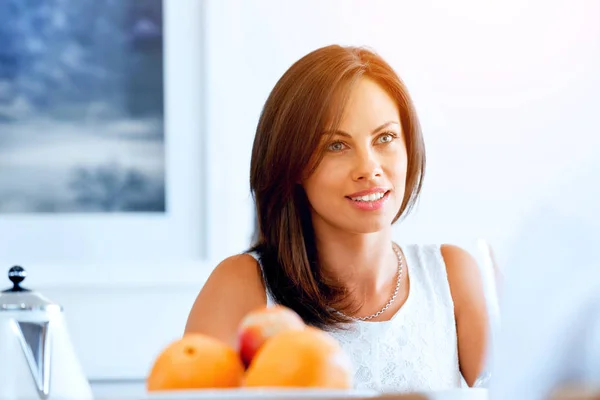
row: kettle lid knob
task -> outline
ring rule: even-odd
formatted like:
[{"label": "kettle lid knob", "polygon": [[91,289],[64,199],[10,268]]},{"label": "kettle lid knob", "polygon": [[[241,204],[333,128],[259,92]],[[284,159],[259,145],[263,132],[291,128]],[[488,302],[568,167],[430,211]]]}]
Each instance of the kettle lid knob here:
[{"label": "kettle lid knob", "polygon": [[9,269],[8,275],[9,279],[13,284],[13,288],[10,290],[14,292],[21,291],[29,291],[29,290],[21,287],[20,284],[25,278],[27,275],[25,269],[20,266],[14,266]]},{"label": "kettle lid knob", "polygon": [[13,285],[13,287],[0,291],[0,312],[5,311],[31,311],[35,310],[42,311],[46,311],[55,310],[62,311],[62,307],[58,304],[54,303],[39,293],[21,286],[21,282],[26,278],[27,272],[20,266],[14,266],[9,269],[8,276]]}]

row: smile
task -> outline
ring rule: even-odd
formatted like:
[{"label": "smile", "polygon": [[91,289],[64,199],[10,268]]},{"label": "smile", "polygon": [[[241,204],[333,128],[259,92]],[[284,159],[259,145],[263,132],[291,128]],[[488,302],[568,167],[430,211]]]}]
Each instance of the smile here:
[{"label": "smile", "polygon": [[367,195],[356,197],[350,197],[351,200],[358,201],[365,201],[363,202],[371,201],[375,201],[380,199],[384,197],[387,192],[377,192],[379,193],[374,193]]},{"label": "smile", "polygon": [[363,195],[361,196],[348,196],[346,197],[354,207],[362,211],[373,211],[381,209],[388,199],[390,195],[390,190],[383,192],[381,191]]}]

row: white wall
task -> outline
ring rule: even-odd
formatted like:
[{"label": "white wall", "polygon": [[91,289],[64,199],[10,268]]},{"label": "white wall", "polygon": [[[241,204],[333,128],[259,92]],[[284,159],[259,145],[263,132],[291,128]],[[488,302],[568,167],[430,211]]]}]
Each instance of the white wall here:
[{"label": "white wall", "polygon": [[[547,2],[415,1],[283,0],[205,0],[204,11],[197,0],[174,0],[167,3],[167,66],[167,82],[171,89],[171,116],[167,141],[171,158],[183,153],[189,169],[199,167],[187,141],[181,139],[192,132],[205,132],[209,168],[203,188],[208,207],[207,224],[209,259],[206,263],[182,260],[148,266],[132,263],[129,271],[117,263],[78,274],[69,286],[61,284],[55,273],[68,273],[67,267],[39,271],[45,278],[37,281],[48,296],[65,305],[75,344],[90,378],[143,378],[159,348],[181,333],[189,308],[205,276],[219,259],[246,248],[252,230],[251,203],[248,187],[250,150],[257,119],[270,89],[292,62],[313,49],[331,43],[369,45],[390,61],[406,82],[414,98],[422,122],[428,153],[428,168],[422,200],[416,214],[395,229],[400,241],[454,242],[475,250],[475,239],[482,236],[490,240],[503,260],[520,218],[547,186],[577,169],[580,162],[589,161],[599,124],[595,114],[599,104],[600,28],[595,22],[600,6],[594,1]],[[204,48],[204,92],[199,84],[202,70],[196,55]],[[186,182],[192,197],[199,188],[189,175]],[[199,126],[195,111],[207,117]]]},{"label": "white wall", "polygon": [[[418,216],[396,230],[402,240],[468,242],[480,236],[487,237],[501,249],[506,247],[522,209],[540,190],[565,172],[561,158],[567,136],[575,141],[593,134],[592,118],[597,98],[600,49],[597,39],[600,29],[595,22],[600,6],[592,2],[568,2],[433,1],[255,1],[209,2],[208,38],[210,130],[227,159],[227,188],[223,190],[229,220],[246,221],[249,206],[247,175],[250,148],[257,117],[271,87],[292,62],[314,48],[331,43],[367,45],[377,50],[393,64],[412,92],[422,122],[428,153],[428,172],[425,191]],[[233,230],[223,254],[239,250],[247,240],[248,228]],[[584,158],[590,147],[576,147]],[[233,135],[236,142],[229,146],[224,145]]]}]

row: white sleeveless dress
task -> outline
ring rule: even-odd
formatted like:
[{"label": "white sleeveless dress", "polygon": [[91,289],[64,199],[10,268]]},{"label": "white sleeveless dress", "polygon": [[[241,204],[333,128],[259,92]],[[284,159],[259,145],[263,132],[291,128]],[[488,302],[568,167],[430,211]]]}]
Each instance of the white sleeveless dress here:
[{"label": "white sleeveless dress", "polygon": [[[442,390],[465,386],[459,367],[457,337],[453,302],[450,291],[445,265],[439,245],[410,245],[402,247],[410,280],[409,294],[405,303],[390,320],[377,322],[353,322],[348,330],[337,330],[329,333],[337,339],[351,359],[354,367],[354,380],[356,389],[368,389],[385,392],[390,391],[396,392]],[[275,302],[267,292],[267,305],[271,306]]]}]

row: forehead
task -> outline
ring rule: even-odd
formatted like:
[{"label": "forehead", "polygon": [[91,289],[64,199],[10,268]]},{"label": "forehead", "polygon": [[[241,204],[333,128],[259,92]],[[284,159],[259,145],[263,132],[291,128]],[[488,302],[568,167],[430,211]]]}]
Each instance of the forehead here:
[{"label": "forehead", "polygon": [[349,94],[348,100],[341,115],[339,129],[351,133],[369,132],[374,128],[385,122],[392,121],[400,122],[400,118],[398,106],[393,97],[389,95],[387,91],[376,82],[368,78],[361,78],[352,88]]}]

